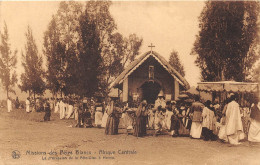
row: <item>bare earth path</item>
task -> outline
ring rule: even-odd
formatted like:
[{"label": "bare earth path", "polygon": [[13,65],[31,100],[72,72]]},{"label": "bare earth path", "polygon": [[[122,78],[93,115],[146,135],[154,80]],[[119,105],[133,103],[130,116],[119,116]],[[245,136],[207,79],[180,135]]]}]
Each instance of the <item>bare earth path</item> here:
[{"label": "bare earth path", "polygon": [[[119,130],[120,135],[108,136],[104,135],[104,129],[92,128],[73,128],[68,126],[75,124],[73,120],[58,120],[58,114],[52,114],[51,122],[39,122],[43,117],[44,113],[33,113],[27,114],[22,110],[15,110],[8,114],[3,107],[0,111],[0,164],[91,164],[163,164],[237,164],[251,164],[260,165],[260,145],[252,145],[246,141],[240,146],[234,147],[215,141],[204,142],[203,140],[197,140],[186,137],[179,137],[175,138],[165,135],[157,137],[149,136],[142,138],[137,138],[130,135],[126,135],[124,129]],[[128,150],[128,154],[123,152]]]}]

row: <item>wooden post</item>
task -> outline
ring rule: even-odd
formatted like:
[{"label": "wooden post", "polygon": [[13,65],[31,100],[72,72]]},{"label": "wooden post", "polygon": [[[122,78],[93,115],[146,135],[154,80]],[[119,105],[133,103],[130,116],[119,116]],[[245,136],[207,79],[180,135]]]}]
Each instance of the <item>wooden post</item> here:
[{"label": "wooden post", "polygon": [[126,78],[123,82],[123,102],[127,102],[128,100],[128,78]]},{"label": "wooden post", "polygon": [[179,84],[175,79],[174,82],[174,99],[176,100],[178,98],[179,94]]}]

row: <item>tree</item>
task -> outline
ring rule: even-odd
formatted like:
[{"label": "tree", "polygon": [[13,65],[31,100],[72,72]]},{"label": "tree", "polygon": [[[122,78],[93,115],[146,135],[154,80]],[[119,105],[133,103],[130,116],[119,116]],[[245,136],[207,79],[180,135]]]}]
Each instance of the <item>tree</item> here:
[{"label": "tree", "polygon": [[112,44],[111,45],[110,55],[106,60],[108,61],[107,70],[106,68],[107,74],[107,78],[106,82],[109,86],[113,78],[115,78],[122,72],[125,67],[133,61],[135,60],[135,58],[139,53],[140,48],[142,44],[143,39],[138,37],[136,34],[130,34],[128,38],[127,37],[123,37],[122,34],[121,34],[117,32],[112,35],[110,39]]},{"label": "tree", "polygon": [[256,52],[257,44],[259,43],[257,18],[259,14],[259,2],[227,1],[223,2],[215,1],[208,1],[199,18],[199,22],[200,32],[197,36],[191,55],[198,55],[196,61],[195,60],[196,65],[200,67],[202,79],[205,81],[215,81],[228,80],[243,81],[247,80],[247,76],[254,63],[259,56]]},{"label": "tree", "polygon": [[43,60],[41,56],[39,55],[38,51],[32,32],[31,27],[30,29],[29,25],[27,31],[25,35],[27,40],[25,46],[25,55],[22,51],[22,57],[23,59],[22,64],[24,68],[25,72],[21,74],[21,85],[19,86],[21,90],[25,92],[29,92],[29,94],[33,94],[34,99],[35,101],[35,96],[36,94],[41,95],[45,90],[45,84],[43,80],[45,75],[44,71],[42,67]]},{"label": "tree", "polygon": [[171,53],[169,60],[169,64],[184,77],[185,75],[184,67],[183,66],[181,62],[180,61],[178,54],[178,51],[177,53],[174,49]]},{"label": "tree", "polygon": [[258,60],[258,62],[254,69],[252,69],[252,71],[251,76],[252,76],[251,80],[254,82],[260,83],[260,63]]},{"label": "tree", "polygon": [[7,99],[9,96],[9,92],[11,92],[15,93],[15,91],[13,89],[17,81],[17,76],[15,71],[17,60],[17,51],[16,49],[13,53],[11,50],[11,46],[9,42],[9,38],[8,29],[6,23],[4,23],[4,33],[1,33],[1,40],[0,51],[1,55],[0,60],[0,78],[3,86],[6,91]]},{"label": "tree", "polygon": [[88,14],[90,20],[95,22],[100,42],[99,47],[101,51],[103,72],[101,78],[101,89],[106,97],[110,91],[109,87],[111,83],[114,79],[124,68],[128,64],[133,61],[136,55],[139,54],[139,49],[142,43],[142,39],[135,34],[131,34],[128,38],[124,38],[120,33],[116,32],[117,28],[115,21],[111,14],[109,10],[111,3],[110,1],[87,1],[86,4],[86,11]]},{"label": "tree", "polygon": [[[109,86],[112,81],[124,68],[128,64],[133,61],[136,55],[139,54],[139,49],[142,43],[142,39],[135,34],[131,34],[128,38],[122,36],[120,33],[116,32],[116,25],[114,20],[109,11],[111,3],[110,1],[90,1],[86,2],[85,12],[83,12],[81,3],[70,1],[68,2],[61,2],[57,13],[53,17],[44,36],[44,53],[47,58],[48,67],[47,76],[48,87],[55,93],[61,91],[66,94],[84,93],[85,96],[86,92],[91,85],[89,83],[87,87],[81,86],[80,88],[85,89],[85,92],[78,90],[82,80],[80,79],[84,79],[88,82],[87,77],[97,77],[97,79],[92,81],[97,83],[98,87],[97,91],[104,93],[104,96],[107,96],[109,92]],[[89,43],[89,39],[94,36],[98,38]],[[92,68],[93,72],[89,72],[86,67]],[[93,74],[94,70],[98,72],[94,76]],[[98,65],[95,61],[101,62]],[[101,54],[101,59],[98,58]],[[93,66],[97,67],[96,70]],[[93,64],[89,62],[91,60]]]},{"label": "tree", "polygon": [[83,96],[87,96],[90,97],[100,92],[100,77],[102,73],[102,59],[101,55],[100,42],[99,36],[95,22],[89,18],[89,13],[88,15],[87,11],[81,16],[80,21],[80,41],[78,45],[79,56],[78,61],[77,74],[77,85],[75,89],[79,95]]},{"label": "tree", "polygon": [[[78,58],[79,54],[77,46],[80,39],[79,29],[80,30],[79,20],[82,14],[83,10],[83,8],[82,3],[73,1],[67,1],[69,2],[61,1],[59,7],[58,11],[55,16],[57,19],[57,29],[59,30],[60,36],[60,40],[59,38],[61,49],[62,47],[62,52],[58,52],[56,53],[61,53],[65,55],[62,57],[61,66],[62,73],[60,90],[66,94],[73,94],[74,92],[75,86],[77,86],[75,79],[77,78],[75,72],[77,70],[78,62]],[[59,51],[61,50],[56,50]]]},{"label": "tree", "polygon": [[65,45],[61,43],[61,34],[57,24],[57,17],[53,16],[51,21],[49,24],[48,29],[44,34],[44,48],[43,50],[44,54],[47,58],[47,72],[46,76],[47,80],[47,88],[51,90],[51,91],[55,96],[65,85],[65,81],[64,77],[65,73],[65,67],[63,61],[65,61]]}]

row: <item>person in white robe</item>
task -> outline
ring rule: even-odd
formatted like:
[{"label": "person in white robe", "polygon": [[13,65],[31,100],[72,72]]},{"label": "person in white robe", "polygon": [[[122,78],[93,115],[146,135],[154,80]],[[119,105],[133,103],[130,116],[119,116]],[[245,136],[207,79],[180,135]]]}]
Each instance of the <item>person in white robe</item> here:
[{"label": "person in white robe", "polygon": [[65,117],[65,106],[63,101],[61,98],[60,103],[60,119],[64,119]]},{"label": "person in white robe", "polygon": [[66,117],[67,119],[72,118],[74,118],[74,109],[72,103],[73,105],[72,101],[68,101],[70,102],[67,104],[68,111]]},{"label": "person in white robe", "polygon": [[155,107],[153,108],[158,109],[158,108],[160,105],[163,110],[166,106],[166,103],[164,99],[164,95],[162,89],[158,95],[158,97],[156,101],[155,102]]},{"label": "person in white robe", "polygon": [[165,111],[166,103],[164,99],[164,95],[162,90],[161,90],[158,95],[158,99],[155,101],[155,105],[154,110],[156,111],[155,114],[154,120],[155,136],[156,136],[161,133],[162,133],[162,132],[165,128],[166,127],[165,124]]},{"label": "person in white robe", "polygon": [[8,98],[7,101],[7,106],[8,112],[11,112],[12,110],[12,103],[10,98]]},{"label": "person in white robe", "polygon": [[74,107],[73,105],[74,113],[74,117],[78,124],[79,112],[79,108],[80,104],[79,106],[79,100],[75,100]]},{"label": "person in white robe", "polygon": [[96,102],[95,111],[95,123],[96,127],[99,127],[100,128],[102,124],[103,110],[103,104],[101,103],[101,99],[100,97],[97,103]]},{"label": "person in white robe", "polygon": [[241,140],[244,138],[242,121],[241,119],[241,115],[239,105],[236,101],[237,98],[238,97],[233,94],[231,94],[230,99],[230,103],[228,103],[226,113],[226,133],[229,143],[233,145],[238,145],[239,143],[240,145],[239,140]]},{"label": "person in white robe", "polygon": [[260,142],[260,101],[256,101],[256,99],[254,105],[252,108],[250,116],[251,122],[249,129],[248,136],[248,141],[253,142]]},{"label": "person in white robe", "polygon": [[29,96],[26,100],[26,112],[29,113],[30,111],[30,103]]},{"label": "person in white robe", "polygon": [[125,127],[128,134],[131,133],[134,128],[133,126],[135,115],[134,116],[135,112],[136,111],[134,111],[130,108],[128,106],[128,102],[124,108],[123,113],[125,115],[122,115],[122,119],[124,122],[124,127]]}]

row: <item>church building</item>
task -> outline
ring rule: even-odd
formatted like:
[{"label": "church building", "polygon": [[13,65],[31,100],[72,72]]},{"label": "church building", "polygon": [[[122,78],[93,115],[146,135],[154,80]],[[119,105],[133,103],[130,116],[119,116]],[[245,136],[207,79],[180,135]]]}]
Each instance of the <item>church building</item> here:
[{"label": "church building", "polygon": [[151,51],[147,52],[131,63],[125,69],[115,80],[111,85],[112,88],[118,88],[120,92],[119,95],[122,102],[134,100],[147,100],[148,103],[154,104],[160,91],[162,92],[166,100],[175,100],[178,98],[180,91],[186,90],[190,88],[189,84],[181,74],[176,71],[162,56],[155,52],[151,50]]}]

